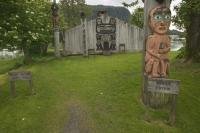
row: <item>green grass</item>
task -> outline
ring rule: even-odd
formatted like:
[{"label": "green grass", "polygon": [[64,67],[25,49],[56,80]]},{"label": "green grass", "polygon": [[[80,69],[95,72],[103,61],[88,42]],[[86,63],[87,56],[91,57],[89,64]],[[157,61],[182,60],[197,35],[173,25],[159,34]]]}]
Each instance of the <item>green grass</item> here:
[{"label": "green grass", "polygon": [[[0,75],[0,133],[61,133],[63,132],[69,118],[69,111],[70,105],[74,104],[79,106],[87,113],[87,126],[92,129],[92,133],[200,133],[200,124],[200,64],[183,64],[174,60],[172,62],[171,73],[170,77],[172,78],[181,80],[181,89],[177,105],[177,121],[174,127],[167,125],[165,121],[168,119],[168,114],[166,110],[156,110],[145,107],[140,101],[141,89],[141,56],[140,52],[135,54],[118,54],[110,56],[94,56],[87,58],[79,56],[74,56],[63,58],[57,60],[47,59],[44,61],[20,68],[32,71],[33,75],[33,81],[36,95],[32,96],[29,95],[26,82],[17,82],[17,97],[13,99],[10,95],[7,75],[5,72],[14,62],[12,61],[10,66],[0,61],[1,67],[0,72],[5,73]],[[151,121],[147,122],[145,117],[149,117]],[[177,53],[173,53],[171,57],[174,58]]]},{"label": "green grass", "polygon": [[7,72],[11,70],[20,66],[21,66],[22,62],[22,59],[20,58],[16,58],[18,59],[7,59],[9,60],[4,59],[0,59],[0,74],[6,73]]}]

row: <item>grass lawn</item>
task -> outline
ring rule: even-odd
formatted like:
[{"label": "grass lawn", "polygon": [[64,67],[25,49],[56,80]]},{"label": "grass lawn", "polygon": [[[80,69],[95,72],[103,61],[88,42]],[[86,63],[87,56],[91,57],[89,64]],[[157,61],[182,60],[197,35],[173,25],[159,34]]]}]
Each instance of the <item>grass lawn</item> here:
[{"label": "grass lawn", "polygon": [[[17,90],[17,97],[12,99],[9,89],[8,78],[6,71],[12,68],[14,61],[0,61],[0,133],[65,133],[72,121],[78,121],[82,129],[90,133],[200,133],[200,64],[183,64],[176,61],[172,60],[171,73],[170,77],[181,80],[180,96],[178,96],[177,111],[177,120],[175,126],[171,127],[164,122],[168,119],[168,112],[165,110],[156,110],[145,107],[140,101],[141,89],[141,71],[142,57],[140,53],[130,54],[118,54],[110,56],[93,56],[86,58],[79,56],[73,56],[55,60],[51,59],[19,68],[29,70],[33,73],[33,82],[36,95],[30,96],[28,92],[28,86],[26,82],[17,82],[16,86]],[[149,117],[150,121],[145,121],[145,117]],[[172,58],[176,55],[172,53]]]},{"label": "grass lawn", "polygon": [[4,73],[8,72],[8,71],[18,67],[20,67],[20,66],[22,63],[22,59],[20,58],[16,59],[10,59],[6,60],[2,59],[2,61],[0,58],[0,74],[4,74]]}]

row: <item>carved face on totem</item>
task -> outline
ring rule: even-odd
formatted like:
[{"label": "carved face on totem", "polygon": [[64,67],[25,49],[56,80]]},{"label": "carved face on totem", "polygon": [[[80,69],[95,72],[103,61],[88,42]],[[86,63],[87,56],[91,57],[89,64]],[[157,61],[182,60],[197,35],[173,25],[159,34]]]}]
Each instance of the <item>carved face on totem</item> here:
[{"label": "carved face on totem", "polygon": [[160,34],[162,35],[167,33],[168,32],[171,21],[171,13],[169,8],[161,6],[159,6],[155,8],[150,11],[149,18],[149,25],[151,29],[154,32],[152,33]]}]

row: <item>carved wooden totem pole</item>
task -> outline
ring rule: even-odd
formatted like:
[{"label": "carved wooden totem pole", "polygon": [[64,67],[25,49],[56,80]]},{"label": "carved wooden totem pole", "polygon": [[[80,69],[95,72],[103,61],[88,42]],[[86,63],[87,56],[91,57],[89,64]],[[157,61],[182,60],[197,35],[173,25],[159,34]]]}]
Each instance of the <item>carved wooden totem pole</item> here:
[{"label": "carved wooden totem pole", "polygon": [[144,35],[143,56],[143,83],[142,98],[145,105],[147,105],[150,101],[148,97],[149,91],[148,93],[147,87],[148,89],[148,80],[151,78],[165,78],[168,76],[169,72],[169,64],[168,53],[170,50],[170,39],[167,34],[168,29],[169,31],[170,21],[171,15],[169,7],[170,7],[171,0],[143,0],[144,4]]},{"label": "carved wooden totem pole", "polygon": [[80,13],[81,21],[82,29],[82,33],[83,37],[82,35],[83,40],[82,44],[83,42],[83,56],[86,56],[84,57],[88,56],[88,52],[87,48],[88,50],[87,45],[87,35],[86,31],[87,27],[87,23],[85,14],[82,10]]},{"label": "carved wooden totem pole", "polygon": [[150,28],[152,31],[152,35],[149,35],[146,42],[146,46],[145,65],[145,74],[150,78],[166,78],[169,73],[169,58],[168,54],[170,51],[170,38],[167,34],[167,32],[168,32],[171,20],[171,14],[170,9],[166,7],[161,5],[154,8],[149,12],[149,24]]},{"label": "carved wooden totem pole", "polygon": [[52,18],[53,24],[54,36],[54,40],[55,54],[56,57],[60,57],[61,56],[60,53],[60,44],[59,39],[60,41],[59,36],[59,16],[58,12],[59,8],[57,4],[56,5],[56,0],[54,0],[51,7],[52,11]]},{"label": "carved wooden totem pole", "polygon": [[[168,79],[169,73],[169,55],[171,45],[170,43],[171,41],[169,35],[168,37],[168,32],[171,21],[171,12],[169,8],[171,0],[144,0],[145,8],[144,7],[145,14],[144,12],[145,17],[144,26],[144,35],[145,39],[144,44],[144,50],[143,55],[144,53],[143,78],[143,87],[142,96],[144,104],[153,107],[157,107],[162,106],[171,101],[171,109],[169,118],[169,122],[173,125],[175,121],[176,107],[176,98],[179,92],[179,87],[180,81],[171,79]],[[171,100],[169,99],[171,94]]]}]

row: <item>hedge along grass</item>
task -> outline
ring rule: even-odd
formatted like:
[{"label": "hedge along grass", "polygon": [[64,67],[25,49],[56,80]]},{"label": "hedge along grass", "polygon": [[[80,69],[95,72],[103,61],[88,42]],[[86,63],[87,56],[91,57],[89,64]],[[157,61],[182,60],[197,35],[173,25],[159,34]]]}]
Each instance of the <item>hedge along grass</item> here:
[{"label": "hedge along grass", "polygon": [[[91,56],[88,58],[84,58],[80,56],[75,56],[63,58],[56,60],[49,60],[20,68],[23,69],[32,71],[34,87],[36,90],[36,95],[32,96],[28,95],[28,85],[24,82],[17,82],[17,97],[13,99],[10,95],[7,75],[3,73],[0,77],[0,132],[4,133],[25,133],[29,132],[34,133],[57,133],[64,132],[70,114],[69,110],[72,105],[77,105],[85,112],[87,119],[86,126],[90,127],[91,132],[100,133],[144,133],[148,132],[153,133],[166,133],[170,132],[177,133],[189,133],[187,132],[197,133],[200,129],[199,125],[200,113],[200,98],[198,97],[200,93],[200,84],[198,84],[200,80],[200,64],[196,64],[184,65],[172,59],[171,75],[169,76],[172,78],[181,80],[181,89],[177,105],[177,121],[174,127],[171,127],[164,122],[168,119],[168,114],[166,110],[155,110],[147,108],[140,102],[141,88],[141,72],[142,60],[140,52],[133,54],[117,54],[110,56]],[[174,58],[176,54],[172,53],[171,57]],[[151,121],[146,121],[147,116]]]}]

